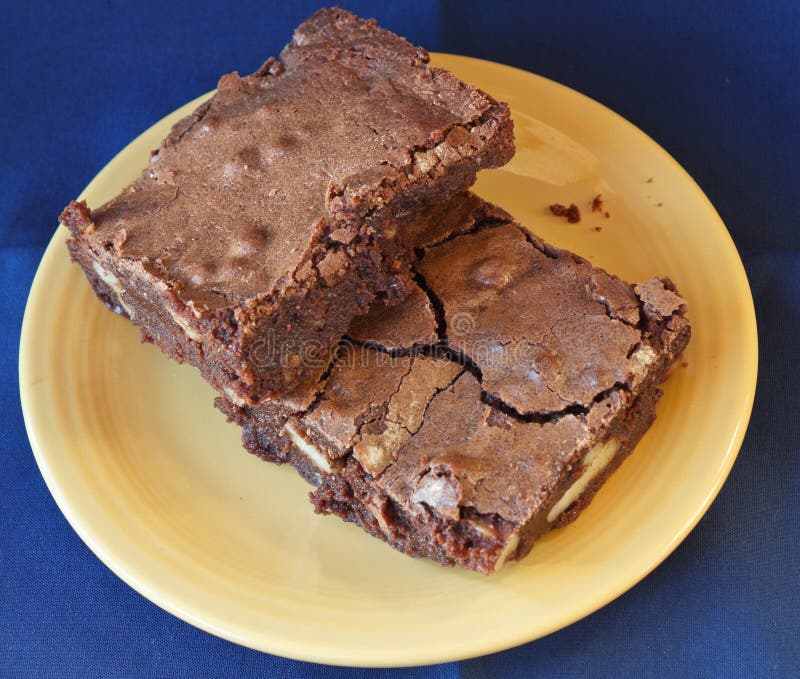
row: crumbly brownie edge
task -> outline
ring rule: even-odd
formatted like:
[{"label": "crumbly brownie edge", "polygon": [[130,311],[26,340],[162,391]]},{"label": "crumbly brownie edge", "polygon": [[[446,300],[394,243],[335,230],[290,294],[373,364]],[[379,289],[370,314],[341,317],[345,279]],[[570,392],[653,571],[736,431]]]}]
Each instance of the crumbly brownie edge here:
[{"label": "crumbly brownie edge", "polygon": [[278,435],[293,412],[291,408],[277,408],[265,412],[261,409],[237,406],[224,397],[218,396],[214,402],[215,407],[225,415],[228,421],[241,427],[242,431],[241,439],[243,447],[249,452],[264,461],[279,465],[290,464],[306,482],[315,488],[321,484],[326,472],[313,460],[305,454],[286,436]]},{"label": "crumbly brownie edge", "polygon": [[[513,123],[507,104],[496,103],[477,121],[467,126],[457,125],[449,131],[444,140],[435,145],[415,148],[411,154],[413,160],[408,167],[399,169],[393,181],[382,180],[379,184],[361,185],[358,189],[330,186],[326,200],[328,212],[335,218],[345,219],[367,215],[378,206],[392,205],[396,211],[404,212],[420,209],[419,202],[432,206],[466,190],[475,183],[478,170],[501,167],[510,161],[515,152]],[[476,147],[470,150],[448,143],[456,128],[473,141],[477,138]]]},{"label": "crumbly brownie edge", "polygon": [[[278,299],[261,318],[262,333],[243,342],[234,311],[189,321],[191,310],[182,305],[165,285],[143,271],[120,267],[118,261],[107,253],[96,253],[78,233],[67,244],[71,256],[82,268],[97,296],[109,309],[129,318],[140,328],[143,341],[152,342],[175,361],[193,364],[214,388],[232,401],[243,404],[286,389],[289,385],[315,374],[321,374],[327,364],[328,351],[344,333],[353,317],[365,311],[378,296],[405,295],[406,277],[400,272],[387,277],[383,265],[373,249],[356,255],[351,261],[351,271],[329,287],[294,288]],[[329,314],[321,328],[319,322],[321,308],[334,308],[336,314]],[[385,284],[376,287],[376,280]]]},{"label": "crumbly brownie edge", "polygon": [[[455,119],[448,126],[438,129],[423,143],[406,148],[407,156],[404,163],[386,163],[383,169],[391,173],[376,180],[371,170],[348,177],[343,185],[330,184],[325,205],[332,218],[362,216],[379,207],[394,201],[398,193],[415,192],[414,183],[436,181],[451,173],[454,166],[469,166],[473,175],[478,169],[496,167],[506,164],[514,154],[513,123],[508,105],[476,87],[462,81],[447,70],[429,65],[430,56],[424,48],[413,45],[404,38],[378,25],[374,19],[365,21],[349,11],[335,7],[320,9],[298,26],[292,40],[281,53],[281,62],[268,61],[254,76],[271,74],[276,63],[280,74],[283,64],[296,51],[315,44],[325,53],[331,40],[338,42],[337,48],[368,52],[374,48],[381,55],[380,43],[395,44],[389,56],[391,60],[410,61],[416,80],[415,89],[429,105],[450,110]],[[362,43],[365,32],[372,35],[370,42]],[[320,41],[316,39],[325,33],[329,34]],[[471,182],[457,190],[463,190],[475,181]]]}]

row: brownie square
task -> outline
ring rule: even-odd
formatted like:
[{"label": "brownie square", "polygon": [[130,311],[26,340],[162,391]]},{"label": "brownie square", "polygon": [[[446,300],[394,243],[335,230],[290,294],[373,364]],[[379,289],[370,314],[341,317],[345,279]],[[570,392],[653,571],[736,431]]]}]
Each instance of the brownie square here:
[{"label": "brownie square", "polygon": [[219,397],[216,404],[243,428],[244,446],[267,460],[291,463],[316,488],[311,495],[316,511],[338,515],[406,553],[486,573],[496,572],[504,563],[524,557],[541,534],[572,521],[635,446],[654,419],[660,384],[690,338],[686,304],[669,280],[656,278],[634,286],[572,254],[547,244],[514,222],[509,215],[471,195],[444,208],[438,225],[432,225],[417,249],[415,290],[397,307],[376,306],[352,324],[323,379],[307,382],[286,398],[243,409]]},{"label": "brownie square", "polygon": [[172,129],[138,179],[105,205],[93,208],[73,201],[60,217],[73,234],[68,247],[105,305],[139,325],[143,336],[176,360],[194,364],[217,390],[235,403],[250,404],[285,393],[305,379],[319,375],[329,361],[330,350],[354,318],[376,300],[397,301],[408,292],[406,228],[419,213],[472,185],[479,168],[501,166],[513,155],[513,132],[507,106],[428,63],[428,53],[386,30],[341,9],[320,10],[298,27],[279,60],[270,59],[251,76],[224,75],[214,96]]}]

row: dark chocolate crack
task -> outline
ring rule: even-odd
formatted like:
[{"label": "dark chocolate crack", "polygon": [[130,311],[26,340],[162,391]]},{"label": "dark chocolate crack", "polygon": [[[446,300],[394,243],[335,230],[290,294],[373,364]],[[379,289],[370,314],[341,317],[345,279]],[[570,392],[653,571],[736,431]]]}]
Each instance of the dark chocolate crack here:
[{"label": "dark chocolate crack", "polygon": [[[449,337],[445,304],[417,266],[414,273],[415,282],[428,298],[435,320],[438,339],[436,343],[414,343],[409,346],[391,347],[376,341],[362,340],[362,346],[386,353],[394,357],[419,354],[446,359],[459,365],[475,376],[481,386],[481,401],[520,422],[553,422],[568,415],[585,417],[594,405],[615,391],[630,391],[631,386],[627,379],[614,379],[606,388],[595,391],[583,400],[571,399],[560,393],[556,387],[542,380],[541,387],[551,392],[562,405],[558,408],[542,409],[522,409],[487,387],[480,361],[463,348],[454,347]],[[596,303],[592,316],[603,314],[611,323],[612,330],[616,323],[636,331],[636,336],[629,339],[621,356],[627,361],[642,347],[645,337],[640,322],[633,323],[634,314],[638,319],[641,300],[633,294],[629,285],[618,279],[597,270],[584,260],[565,251],[549,246],[520,228],[528,244],[547,258],[556,262],[564,262],[581,275],[589,273],[586,292]],[[436,244],[420,252],[420,261],[424,261],[427,252],[435,251],[437,245],[448,243],[455,239],[509,224],[501,219],[475,220],[468,230],[448,235]],[[512,338],[496,343],[506,348],[513,343],[524,343],[530,350],[542,350],[546,345],[546,340],[556,332],[563,319],[555,319],[549,329],[542,329],[540,337],[535,341],[525,336]],[[583,380],[591,368],[585,365],[577,375],[577,381]],[[358,338],[349,337],[350,341],[358,343]],[[612,307],[611,296],[617,305]],[[531,367],[532,373],[542,376]]]},{"label": "dark chocolate crack", "polygon": [[424,276],[418,270],[414,269],[413,274],[414,281],[417,285],[427,297],[434,314],[436,326],[435,330],[438,338],[438,343],[448,346],[447,335],[447,323],[443,304],[431,287],[427,283]]},{"label": "dark chocolate crack", "polygon": [[[602,276],[608,290],[603,291],[624,312],[638,312],[637,301],[627,285],[625,296],[617,281],[582,260],[530,238],[521,228],[507,222],[492,229],[479,229],[426,251],[416,268],[441,322],[447,346],[467,357],[471,363],[480,367],[482,388],[495,400],[523,415],[539,416],[544,413],[574,410],[575,406],[588,407],[598,392],[628,380],[627,354],[643,335],[624,314],[621,320],[608,315],[608,307],[582,288],[590,276]],[[524,244],[532,246],[526,254]],[[531,300],[545,299],[546,304]]]},{"label": "dark chocolate crack", "polygon": [[[310,403],[302,410],[302,414],[305,415],[312,413],[318,406],[324,396],[325,386],[335,365],[336,359],[336,351],[334,351],[331,359],[321,376],[316,380],[313,387],[314,391],[314,396]],[[305,385],[297,391],[305,391]]]}]

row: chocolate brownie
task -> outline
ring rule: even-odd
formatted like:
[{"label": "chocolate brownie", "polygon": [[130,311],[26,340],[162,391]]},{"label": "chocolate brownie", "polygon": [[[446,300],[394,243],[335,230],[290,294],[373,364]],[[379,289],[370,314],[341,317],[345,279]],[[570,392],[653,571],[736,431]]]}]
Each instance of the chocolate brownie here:
[{"label": "chocolate brownie", "polygon": [[634,287],[577,256],[544,243],[500,210],[472,197],[459,209],[463,225],[452,222],[438,233],[438,242],[418,248],[416,291],[395,308],[376,306],[353,324],[323,379],[303,385],[290,398],[243,408],[219,398],[216,405],[242,426],[245,447],[268,460],[291,463],[316,487],[311,498],[318,512],[336,514],[406,553],[490,574],[508,561],[523,558],[541,533],[572,521],[629,453],[654,420],[660,382],[688,343],[690,332],[685,303],[668,279],[655,278]]},{"label": "chocolate brownie", "polygon": [[319,375],[351,320],[376,299],[400,300],[408,289],[406,225],[420,213],[472,185],[478,169],[503,165],[513,154],[513,130],[507,106],[428,63],[428,53],[374,24],[341,9],[320,10],[299,26],[278,60],[270,59],[254,74],[241,78],[235,72],[221,77],[216,95],[174,126],[140,177],[109,202],[91,211],[85,203],[71,202],[60,218],[73,234],[68,249],[84,269],[98,296],[114,311],[130,317],[145,337],[173,358],[196,365],[213,386],[236,402],[252,404],[286,392],[304,379]]}]

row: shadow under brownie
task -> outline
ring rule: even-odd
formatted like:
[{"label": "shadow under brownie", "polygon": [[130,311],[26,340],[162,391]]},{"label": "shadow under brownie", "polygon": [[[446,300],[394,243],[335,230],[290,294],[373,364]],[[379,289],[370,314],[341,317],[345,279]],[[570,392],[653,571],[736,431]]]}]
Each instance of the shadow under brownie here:
[{"label": "shadow under brownie", "polygon": [[194,364],[218,391],[242,405],[285,393],[306,378],[318,376],[329,362],[330,348],[342,337],[352,319],[376,300],[400,300],[408,289],[406,227],[419,214],[471,186],[479,168],[503,165],[513,154],[512,126],[507,107],[444,71],[430,66],[426,51],[341,9],[320,10],[300,26],[278,60],[270,59],[254,74],[241,78],[235,73],[222,76],[216,95],[173,128],[139,178],[108,203],[91,211],[85,203],[71,202],[61,217],[72,233],[69,252],[83,268],[100,299],[141,327],[142,335],[173,358]]},{"label": "shadow under brownie", "polygon": [[661,382],[690,339],[685,303],[668,280],[655,278],[634,287],[568,252],[549,246],[516,224],[505,212],[470,195],[441,210],[439,220],[417,244],[416,286],[403,303],[391,308],[379,305],[353,323],[325,376],[300,386],[290,396],[253,407],[239,407],[219,397],[217,405],[242,427],[245,447],[269,461],[291,463],[316,488],[311,497],[317,512],[336,514],[408,554],[487,573],[496,572],[506,561],[524,558],[539,535],[574,519],[652,425]]}]

